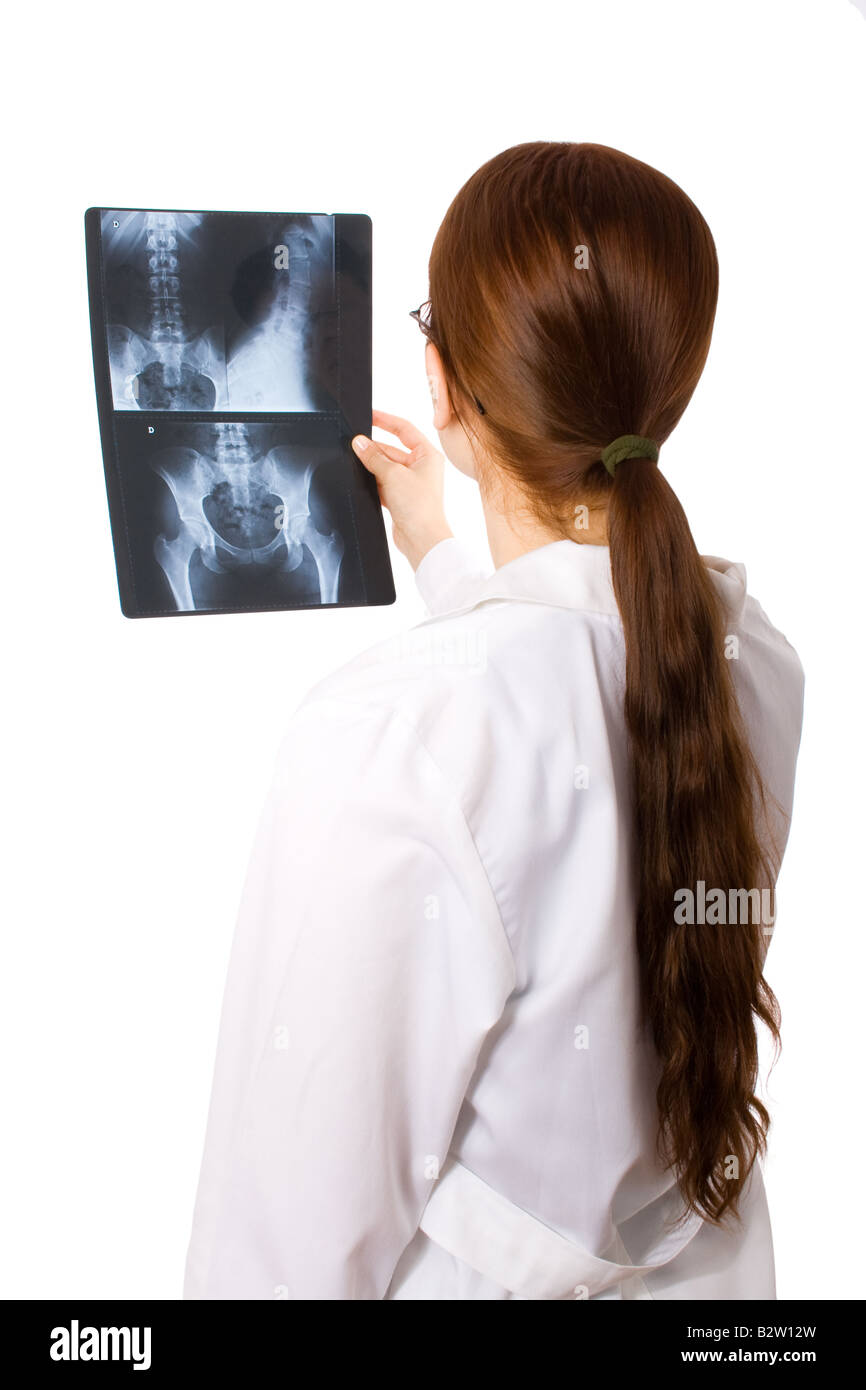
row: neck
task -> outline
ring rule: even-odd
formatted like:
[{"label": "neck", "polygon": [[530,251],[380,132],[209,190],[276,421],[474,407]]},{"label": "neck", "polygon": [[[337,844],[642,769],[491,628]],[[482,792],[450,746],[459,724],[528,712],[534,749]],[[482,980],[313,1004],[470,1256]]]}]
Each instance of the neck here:
[{"label": "neck", "polygon": [[519,507],[513,498],[492,498],[482,493],[481,497],[490,552],[494,565],[497,569],[523,554],[559,540],[571,539],[578,543],[594,545],[608,545],[606,508],[593,508],[581,513],[576,512],[577,524],[570,528],[565,526],[557,528],[545,526],[530,515],[525,507]]}]

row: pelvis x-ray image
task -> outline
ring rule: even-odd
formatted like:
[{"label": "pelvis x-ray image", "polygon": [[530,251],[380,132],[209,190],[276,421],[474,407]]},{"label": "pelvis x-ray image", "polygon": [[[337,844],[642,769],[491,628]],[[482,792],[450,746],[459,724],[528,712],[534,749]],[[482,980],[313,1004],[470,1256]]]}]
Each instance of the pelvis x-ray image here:
[{"label": "pelvis x-ray image", "polygon": [[336,335],[333,217],[323,216],[105,210],[102,215],[101,236],[107,343],[113,403],[116,410],[208,412],[309,412],[333,409],[335,390],[332,346]]},{"label": "pelvis x-ray image", "polygon": [[287,426],[261,424],[174,421],[161,425],[138,425],[134,451],[136,535],[134,539],[135,588],[144,607],[178,612],[337,603],[351,517],[346,515],[345,489],[339,486],[333,446],[294,442]]}]

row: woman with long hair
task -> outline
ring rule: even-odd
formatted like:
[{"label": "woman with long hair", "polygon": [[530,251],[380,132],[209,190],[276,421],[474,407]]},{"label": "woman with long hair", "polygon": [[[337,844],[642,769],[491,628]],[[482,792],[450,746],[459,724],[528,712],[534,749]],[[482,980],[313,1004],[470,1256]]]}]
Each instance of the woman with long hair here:
[{"label": "woman with long hair", "polygon": [[356,454],[373,475],[431,616],[407,635],[367,652],[306,696],[282,745],[246,883],[231,961],[184,1296],[192,1298],[385,1299],[774,1298],[772,1241],[760,1168],[770,1117],[758,1094],[758,1028],[779,1044],[779,1007],[763,973],[777,876],[787,836],[802,715],[803,677],[797,655],[747,591],[743,566],[699,556],[684,511],[660,468],[660,450],[685,410],[708,356],[717,299],[718,261],[707,222],[679,186],[646,164],[598,144],[532,143],[509,149],[480,168],[457,194],[434,241],[422,324],[436,430],[445,456],[479,484],[494,572],[477,574],[443,516],[443,457],[408,421],[373,414],[399,445],[356,439]]}]

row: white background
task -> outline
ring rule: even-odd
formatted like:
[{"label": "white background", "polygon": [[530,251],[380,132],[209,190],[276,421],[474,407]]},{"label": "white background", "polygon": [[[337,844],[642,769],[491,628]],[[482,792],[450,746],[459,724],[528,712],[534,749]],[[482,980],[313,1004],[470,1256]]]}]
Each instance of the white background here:
[{"label": "white background", "polygon": [[[407,563],[395,553],[395,608],[128,622],[119,613],[94,399],[84,267],[83,214],[87,205],[369,212],[374,222],[374,404],[430,426],[421,337],[406,313],[426,297],[428,248],[449,201],[476,166],[506,146],[532,139],[588,140],[615,146],[658,167],[682,185],[705,214],[718,244],[722,283],[715,338],[703,381],[661,461],[687,509],[700,550],[746,562],[752,592],[799,651],[807,672],[807,707],[794,817],[768,974],[784,1008],[784,1052],[768,1083],[774,1121],[767,1184],[775,1227],[779,1297],[861,1297],[863,1118],[863,707],[864,426],[863,97],[866,21],[850,0],[729,0],[725,3],[341,4],[112,4],[20,8],[7,28],[5,76],[3,513],[5,700],[2,1027],[2,1297],[178,1298],[199,1163],[225,967],[250,844],[277,742],[308,685],[359,650],[423,617]],[[482,549],[480,514],[469,482],[449,479],[451,524]]]}]

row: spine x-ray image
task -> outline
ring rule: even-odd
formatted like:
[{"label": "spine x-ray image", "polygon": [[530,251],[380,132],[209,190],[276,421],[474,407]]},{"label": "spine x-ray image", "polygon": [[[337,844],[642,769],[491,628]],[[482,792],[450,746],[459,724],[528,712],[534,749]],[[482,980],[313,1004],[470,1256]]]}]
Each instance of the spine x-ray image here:
[{"label": "spine x-ray image", "polygon": [[104,210],[101,229],[107,317],[106,332],[114,408],[119,410],[287,412],[323,410],[334,404],[320,369],[325,358],[322,339],[335,330],[334,219],[326,216],[275,217],[183,212]]},{"label": "spine x-ray image", "polygon": [[238,213],[91,208],[85,218],[94,363],[104,462],[122,612],[133,617],[391,603],[395,594],[375,482],[353,457],[351,435],[371,430],[371,239],[369,218],[353,214]]}]

